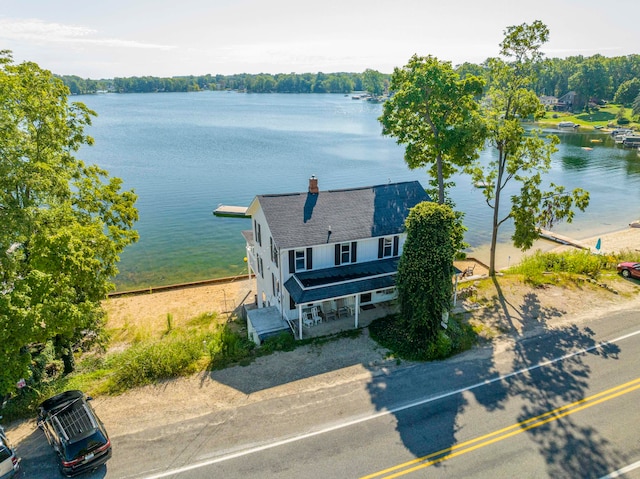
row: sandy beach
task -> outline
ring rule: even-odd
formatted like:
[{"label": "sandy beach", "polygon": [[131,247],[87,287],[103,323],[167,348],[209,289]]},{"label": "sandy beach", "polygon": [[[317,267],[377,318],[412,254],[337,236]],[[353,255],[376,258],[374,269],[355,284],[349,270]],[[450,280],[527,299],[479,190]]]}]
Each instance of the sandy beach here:
[{"label": "sandy beach", "polygon": [[[640,228],[627,227],[623,229],[584,238],[578,237],[571,238],[594,253],[608,254],[613,253],[618,253],[624,250],[640,251]],[[537,250],[544,252],[551,251],[563,251],[577,248],[572,246],[562,245],[553,241],[542,238],[535,242],[530,250],[523,252],[517,249],[511,244],[499,244],[496,256],[496,269],[501,270],[518,263],[523,257],[531,255]],[[484,264],[489,264],[489,245],[484,245],[471,251],[468,255],[477,259]],[[600,250],[596,249],[598,240],[600,240]]]}]

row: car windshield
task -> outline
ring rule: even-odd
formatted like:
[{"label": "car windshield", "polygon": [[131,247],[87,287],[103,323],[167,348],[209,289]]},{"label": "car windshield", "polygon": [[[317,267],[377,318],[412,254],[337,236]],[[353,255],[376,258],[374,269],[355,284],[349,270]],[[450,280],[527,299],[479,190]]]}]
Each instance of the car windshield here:
[{"label": "car windshield", "polygon": [[106,438],[99,429],[94,429],[92,433],[81,439],[78,439],[68,444],[65,449],[66,460],[71,461],[79,458],[104,445],[108,442]]}]

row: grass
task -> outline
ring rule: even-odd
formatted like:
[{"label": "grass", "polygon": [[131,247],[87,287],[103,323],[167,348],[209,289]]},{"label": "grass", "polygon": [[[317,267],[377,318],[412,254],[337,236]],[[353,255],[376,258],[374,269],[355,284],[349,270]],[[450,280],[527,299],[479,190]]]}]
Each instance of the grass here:
[{"label": "grass", "polygon": [[609,104],[596,111],[572,113],[568,112],[558,112],[550,111],[546,113],[543,119],[539,120],[540,123],[551,124],[556,124],[562,121],[571,121],[581,126],[588,127],[609,128],[613,125],[626,128],[636,129],[640,129],[640,122],[633,120],[632,110],[626,107],[624,117],[630,120],[630,123],[622,125],[617,125],[617,115],[621,105]]}]

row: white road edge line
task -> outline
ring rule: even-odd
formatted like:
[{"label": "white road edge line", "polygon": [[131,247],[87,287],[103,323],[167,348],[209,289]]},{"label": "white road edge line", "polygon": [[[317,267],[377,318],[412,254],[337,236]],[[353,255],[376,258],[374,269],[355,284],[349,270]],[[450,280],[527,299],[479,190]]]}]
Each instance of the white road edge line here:
[{"label": "white road edge line", "polygon": [[638,461],[634,463],[624,467],[605,476],[603,476],[598,479],[614,479],[622,476],[622,475],[627,473],[640,467],[640,461]]},{"label": "white road edge line", "polygon": [[[531,367],[525,368],[459,389],[421,400],[344,423],[294,437],[211,459],[144,477],[144,479],[160,479],[184,472],[186,472],[229,460],[241,457],[302,440],[386,416],[468,391],[500,381],[574,357],[632,337],[640,334],[640,330],[610,340],[602,342],[588,348],[581,349],[559,357],[539,363]],[[619,477],[609,475],[601,479]]]}]

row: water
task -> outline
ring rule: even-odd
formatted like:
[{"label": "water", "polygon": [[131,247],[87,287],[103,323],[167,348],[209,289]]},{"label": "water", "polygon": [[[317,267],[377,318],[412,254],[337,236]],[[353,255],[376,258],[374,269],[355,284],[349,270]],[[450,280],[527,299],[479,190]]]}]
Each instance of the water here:
[{"label": "water", "polygon": [[[256,194],[306,191],[309,176],[317,175],[321,189],[347,188],[416,179],[426,186],[428,179],[425,170],[409,170],[403,160],[403,150],[393,138],[383,137],[378,119],[382,105],[355,100],[343,95],[286,95],[274,94],[256,95],[227,92],[199,92],[195,93],[100,95],[74,97],[99,113],[89,131],[96,145],[81,149],[79,156],[108,170],[110,175],[122,178],[126,189],[134,189],[138,196],[140,241],[126,249],[122,255],[116,282],[118,289],[152,286],[241,274],[246,271],[244,241],[240,231],[252,228],[247,219],[213,217],[212,212],[219,204],[247,206]],[[560,151],[555,154],[549,179],[568,188],[581,187],[591,192],[591,205],[585,213],[576,215],[573,225],[560,225],[556,230],[581,238],[623,228],[640,215],[637,208],[640,191],[640,159],[634,150],[622,150],[604,133],[560,132],[553,130],[561,139]],[[459,177],[451,194],[459,209],[465,212],[466,241],[480,252],[489,241],[491,210],[486,205],[480,190],[474,188],[467,177]],[[500,242],[508,244],[510,231],[508,227],[502,231]],[[487,151],[482,154],[485,162],[493,152]],[[590,139],[603,139],[603,143],[591,143]]]}]

